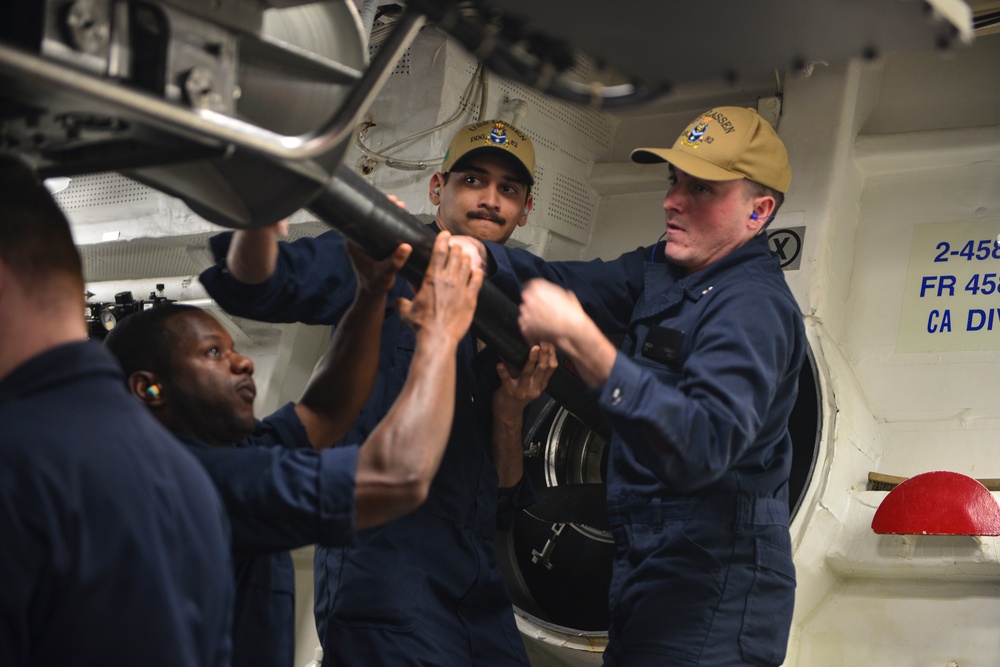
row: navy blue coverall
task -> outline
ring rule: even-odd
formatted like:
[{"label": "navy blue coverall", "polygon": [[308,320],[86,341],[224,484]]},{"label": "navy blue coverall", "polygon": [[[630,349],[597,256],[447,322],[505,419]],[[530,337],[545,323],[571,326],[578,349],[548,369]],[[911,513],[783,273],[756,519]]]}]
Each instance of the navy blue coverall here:
[{"label": "navy blue coverall", "polygon": [[687,276],[664,259],[661,246],[641,248],[610,261],[546,263],[530,253],[487,243],[497,268],[490,280],[518,301],[522,281],[540,276],[574,291],[586,312],[606,334],[626,334],[608,379],[595,396],[613,428],[606,479],[609,512],[616,549],[609,600],[612,620],[604,665],[736,666],[781,664],[785,655],[794,600],[795,577],[789,534],[788,483],[792,451],[787,425],[797,394],[797,380],[807,346],[801,313],[763,234],[707,268]]},{"label": "navy blue coverall", "polygon": [[291,402],[258,423],[254,435],[227,448],[212,447],[186,437],[178,436],[206,468],[221,495],[232,524],[232,544],[236,591],[233,633],[233,667],[293,667],[295,643],[294,570],[289,550],[314,543],[327,546],[349,544],[354,537],[355,483],[358,447],[346,447],[315,451]]},{"label": "navy blue coverall", "polygon": [[[511,602],[495,557],[495,529],[509,527],[514,513],[531,494],[529,485],[500,490],[491,450],[492,394],[499,385],[493,354],[478,354],[471,334],[459,347],[455,415],[447,451],[424,504],[411,514],[379,527],[359,532],[355,545],[345,548],[317,548],[315,618],[324,653],[323,665],[498,665],[529,665],[515,621]],[[229,313],[265,321],[337,324],[355,296],[355,277],[340,235],[334,231],[319,236],[281,244],[277,269],[266,283],[246,286],[230,277],[223,266],[231,234],[215,236],[210,243],[218,264],[199,277],[211,296]],[[404,386],[417,338],[392,306],[397,296],[413,297],[406,280],[399,278],[387,297],[377,377],[372,394],[344,442],[361,443],[384,416]]]},{"label": "navy blue coverall", "polygon": [[229,527],[220,498],[201,465],[128,392],[118,363],[96,342],[62,344],[29,360],[0,380],[0,666],[71,665],[82,667],[229,667],[233,591],[229,550]]}]

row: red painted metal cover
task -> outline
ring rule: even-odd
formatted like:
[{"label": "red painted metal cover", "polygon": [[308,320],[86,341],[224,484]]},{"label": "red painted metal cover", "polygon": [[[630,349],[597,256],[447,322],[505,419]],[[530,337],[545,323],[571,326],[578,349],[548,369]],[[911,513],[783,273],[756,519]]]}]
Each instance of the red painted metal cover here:
[{"label": "red painted metal cover", "polygon": [[872,529],[879,534],[976,535],[1000,536],[1000,506],[989,491],[977,480],[962,474],[946,471],[936,471],[917,475],[901,483],[890,491],[877,509],[872,522]]}]

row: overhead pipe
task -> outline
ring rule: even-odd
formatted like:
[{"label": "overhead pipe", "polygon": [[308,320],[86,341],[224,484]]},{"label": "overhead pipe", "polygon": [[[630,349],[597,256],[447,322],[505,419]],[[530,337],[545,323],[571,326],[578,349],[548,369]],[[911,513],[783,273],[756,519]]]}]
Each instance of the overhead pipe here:
[{"label": "overhead pipe", "polygon": [[406,10],[364,74],[357,72],[358,80],[344,103],[318,130],[298,136],[280,134],[224,113],[202,108],[189,109],[113,81],[80,75],[76,70],[19,49],[0,44],[0,77],[45,84],[50,88],[102,104],[124,118],[137,119],[163,131],[198,139],[208,144],[228,144],[275,159],[284,160],[305,160],[323,155],[348,139],[397,63],[424,24],[424,16],[415,10]]}]

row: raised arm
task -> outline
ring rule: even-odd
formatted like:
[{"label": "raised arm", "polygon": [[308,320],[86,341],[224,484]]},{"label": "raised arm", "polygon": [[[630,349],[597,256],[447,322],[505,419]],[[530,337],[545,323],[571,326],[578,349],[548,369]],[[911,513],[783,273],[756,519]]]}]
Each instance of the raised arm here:
[{"label": "raised arm", "polygon": [[558,365],[554,346],[548,343],[541,343],[530,348],[528,359],[523,369],[516,369],[503,362],[496,367],[501,380],[501,386],[493,394],[492,450],[499,479],[499,489],[514,487],[521,479],[523,472],[523,413],[528,404],[540,396]]},{"label": "raised arm", "polygon": [[617,350],[586,313],[573,293],[559,286],[539,278],[528,282],[523,290],[518,322],[522,333],[528,341],[550,340],[572,360],[579,375],[590,388],[600,387],[608,379],[617,356]]},{"label": "raised arm", "polygon": [[357,528],[364,529],[396,518],[418,507],[426,497],[447,445],[454,412],[457,348],[470,327],[483,276],[459,250],[448,250],[449,233],[443,232],[437,238],[421,288],[412,301],[400,299],[398,305],[402,318],[415,330],[417,341],[416,349],[403,390],[390,410],[360,448],[356,478]]},{"label": "raised arm", "polygon": [[354,301],[337,327],[325,352],[317,363],[295,410],[305,427],[314,448],[321,449],[331,446],[345,435],[367,400],[374,384],[377,371],[381,330],[386,308],[386,293],[394,286],[396,274],[406,262],[412,250],[408,244],[401,244],[391,256],[381,261],[375,261],[357,246],[349,242],[346,247],[357,278],[357,287]]},{"label": "raised arm", "polygon": [[265,282],[275,270],[278,254],[278,239],[287,235],[288,223],[286,219],[272,225],[252,230],[239,230],[234,233],[226,258],[226,264],[232,276],[241,282],[249,284],[259,284]]}]

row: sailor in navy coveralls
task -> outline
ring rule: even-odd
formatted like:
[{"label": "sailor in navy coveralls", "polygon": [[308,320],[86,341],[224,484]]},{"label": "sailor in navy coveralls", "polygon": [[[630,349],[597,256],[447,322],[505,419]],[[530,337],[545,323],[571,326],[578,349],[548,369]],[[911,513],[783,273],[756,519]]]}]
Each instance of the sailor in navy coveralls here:
[{"label": "sailor in navy coveralls", "polygon": [[0,666],[9,667],[72,665],[83,667],[230,667],[233,587],[230,575],[229,526],[219,494],[198,462],[126,392],[120,368],[98,342],[88,341],[81,298],[84,292],[81,262],[67,221],[40,180],[17,158],[0,154],[0,570]]},{"label": "sailor in navy coveralls", "polygon": [[[669,162],[671,178],[665,201],[666,243],[629,252],[612,261],[546,263],[528,253],[488,243],[491,281],[522,301],[519,323],[527,340],[551,340],[568,355],[600,404],[613,429],[606,478],[609,514],[616,547],[609,602],[612,619],[604,664],[630,667],[650,665],[693,666],[780,665],[784,659],[793,609],[795,582],[789,531],[788,481],[792,450],[787,424],[797,393],[797,380],[807,346],[801,314],[763,231],[782,201],[791,179],[786,150],[773,128],[752,109],[721,107],[696,117],[670,149],[638,149],[631,155],[636,162]],[[601,333],[626,335],[618,351]]]},{"label": "sailor in navy coveralls", "polygon": [[[514,618],[512,605],[495,557],[495,531],[509,526],[515,510],[531,500],[521,475],[521,415],[527,402],[538,395],[557,364],[551,345],[534,350],[516,382],[534,382],[536,386],[503,408],[504,417],[493,420],[498,401],[504,401],[511,376],[504,376],[505,390],[498,391],[498,358],[488,350],[480,351],[471,334],[459,345],[455,419],[446,455],[426,503],[416,512],[390,524],[360,533],[354,547],[316,549],[316,620],[326,665],[496,665],[500,667],[529,664]],[[267,321],[338,324],[354,292],[354,277],[344,269],[344,240],[336,231],[277,245],[272,237],[264,239],[273,253],[272,264],[258,279],[240,279],[236,274],[240,266],[255,263],[233,252],[238,244],[253,240],[248,231],[214,237],[210,243],[218,264],[199,277],[212,297],[231,314]],[[454,137],[441,171],[431,176],[428,196],[439,212],[431,228],[503,243],[525,221],[532,205],[534,153],[530,140],[519,130],[500,121],[483,121],[464,127]],[[362,440],[396,400],[412,362],[414,337],[391,307],[393,298],[410,294],[410,286],[400,278],[387,297],[376,386],[346,441]]]},{"label": "sailor in navy coveralls", "polygon": [[253,418],[253,362],[235,350],[229,334],[208,312],[171,303],[128,317],[106,341],[121,361],[134,394],[199,457],[221,493],[233,525],[234,567],[237,587],[234,630],[234,667],[292,667],[294,652],[294,570],[288,550],[313,543],[327,547],[349,545],[357,531],[396,520],[424,501],[448,441],[454,401],[456,349],[471,323],[481,278],[461,252],[447,250],[447,235],[441,235],[420,293],[400,305],[399,325],[409,325],[415,350],[413,366],[394,408],[374,429],[362,446],[329,447],[342,437],[366,399],[373,381],[386,291],[410,251],[405,245],[386,261],[375,264],[353,248],[351,262],[364,262],[372,270],[297,403],[289,403],[261,422]]}]

